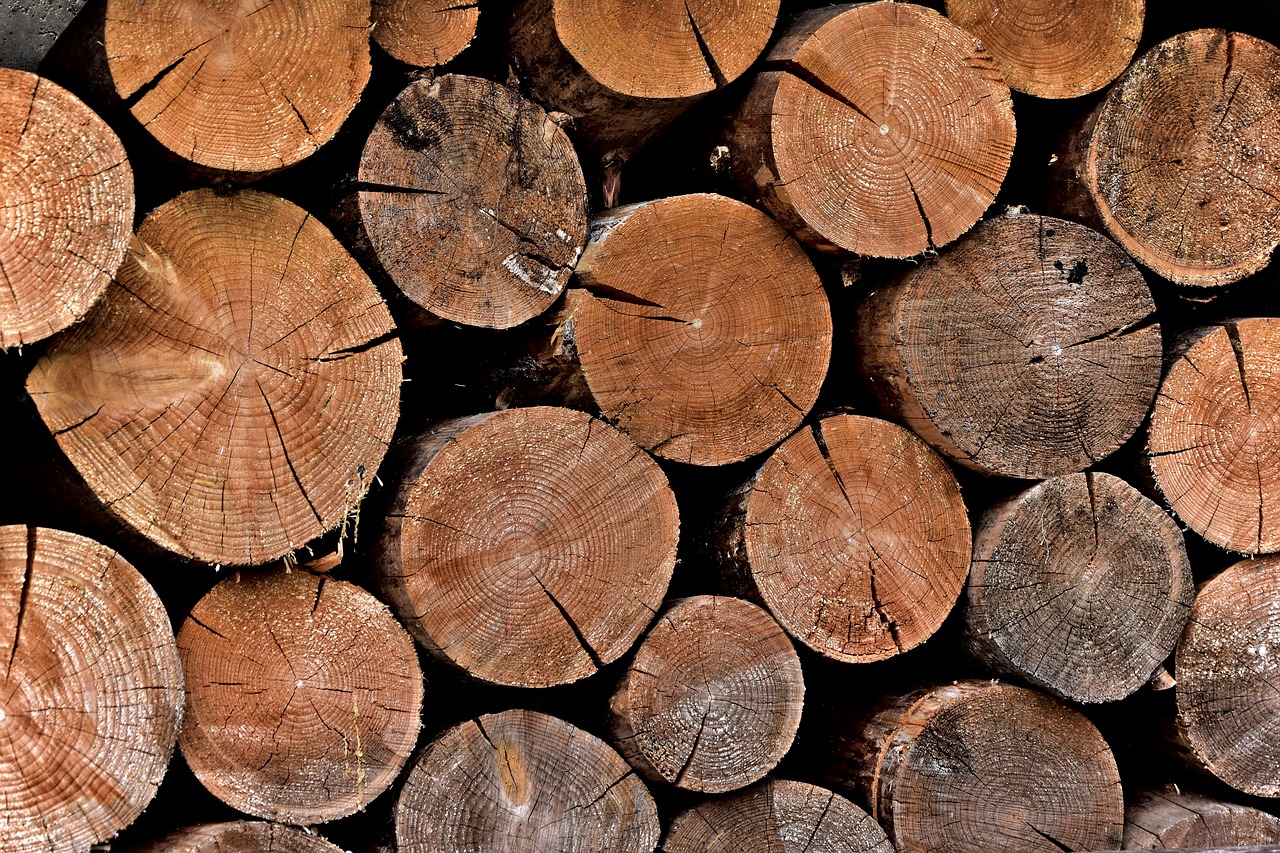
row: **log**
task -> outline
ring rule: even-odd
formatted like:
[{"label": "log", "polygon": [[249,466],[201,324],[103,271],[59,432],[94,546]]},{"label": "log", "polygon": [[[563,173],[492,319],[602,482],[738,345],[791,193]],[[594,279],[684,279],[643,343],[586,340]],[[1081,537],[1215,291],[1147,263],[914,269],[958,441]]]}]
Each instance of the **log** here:
[{"label": "log", "polygon": [[650,853],[658,844],[660,828],[656,806],[646,787],[615,751],[596,737],[554,717],[523,710],[510,710],[473,719],[444,733],[424,750],[408,777],[395,807],[395,830],[398,853],[459,853],[476,850],[519,853]]},{"label": "log", "polygon": [[195,605],[181,627],[177,640],[187,687],[187,712],[179,742],[184,757],[199,781],[220,800],[247,814],[286,823],[307,824],[331,821],[361,811],[394,781],[416,745],[423,699],[423,683],[413,642],[382,603],[354,584],[302,571],[279,570],[232,576],[219,583]]},{"label": "log", "polygon": [[1000,849],[1025,851],[1098,850],[1119,848],[1123,824],[1123,801],[1117,765],[1104,739],[1083,715],[1056,700],[1030,689],[984,681],[964,681],[887,698],[867,717],[842,730],[834,745],[833,782],[837,790],[858,791],[899,851],[945,850],[954,853]]},{"label": "log", "polygon": [[474,77],[449,75],[411,83],[382,114],[364,147],[357,175],[359,223],[381,266],[398,287],[419,306],[444,319],[473,326],[508,328],[526,321],[549,308],[567,284],[587,239],[586,187],[578,159],[566,135],[540,107],[507,87]]},{"label": "log", "polygon": [[15,525],[0,527],[0,665],[5,666],[0,688],[0,780],[4,806],[0,811],[0,838],[10,853],[41,853],[53,850],[82,851],[108,839],[133,821],[152,800],[168,767],[183,710],[182,674],[170,624],[159,597],[138,571],[113,550],[81,536],[45,528]]},{"label": "log", "polygon": [[1179,643],[1175,659],[1178,682],[1176,688],[1178,733],[1185,756],[1195,765],[1242,792],[1271,797],[1280,796],[1280,667],[1276,661],[1280,642],[1280,555],[1238,562],[1205,584],[1197,594],[1186,630]]},{"label": "log", "polygon": [[0,195],[4,196],[3,235],[0,248],[0,350],[18,347],[43,339],[79,321],[103,292],[123,261],[132,230],[134,210],[133,175],[123,147],[115,132],[74,95],[53,82],[26,72],[0,68]]},{"label": "log", "polygon": [[1093,0],[1068,4],[1047,3],[1042,0],[1017,0],[1011,3],[994,0],[946,0],[946,17],[975,36],[992,56],[1011,89],[1040,98],[1073,98],[1094,92],[1115,80],[1128,67],[1142,34],[1146,0]]},{"label": "log", "polygon": [[757,782],[774,769],[792,746],[803,708],[804,683],[800,660],[789,639],[767,612],[746,601],[731,597],[703,595],[672,601],[644,639],[611,698],[609,712],[613,742],[628,762],[648,779],[688,790],[719,794]]},{"label": "log", "polygon": [[770,779],[742,792],[708,801],[678,814],[670,825],[663,847],[664,853],[719,853],[730,850],[746,853],[806,853],[817,850],[826,853],[895,853],[883,830],[858,806],[828,789],[790,780]]},{"label": "log", "polygon": [[1211,287],[1232,283],[1265,267],[1280,239],[1280,159],[1269,142],[1280,133],[1280,113],[1272,84],[1280,70],[1280,52],[1271,44],[1246,34],[1207,29],[1183,33],[1158,44],[1132,64],[1097,107],[1065,140],[1057,166],[1057,211],[1103,229],[1143,266],[1180,285]]},{"label": "log", "polygon": [[826,417],[788,438],[759,469],[732,493],[712,535],[712,557],[722,568],[727,589],[763,603],[792,637],[824,656],[851,664],[883,660],[922,644],[942,625],[964,587],[971,554],[970,524],[957,481],[942,459],[909,430],[887,421],[842,413]]},{"label": "log", "polygon": [[765,56],[764,65],[728,126],[732,178],[743,191],[807,244],[824,251],[847,251],[875,257],[906,258],[948,244],[972,227],[996,196],[1008,170],[1014,148],[1015,130],[1010,94],[992,60],[974,38],[931,9],[909,3],[881,2],[832,6],[803,13],[789,25]]},{"label": "log", "polygon": [[1194,594],[1194,582],[1182,535],[1176,523],[1161,508],[1124,481],[1106,473],[1087,472],[1049,479],[986,510],[976,527],[965,614],[967,644],[974,656],[996,672],[1013,675],[1065,698],[1084,703],[1119,701],[1145,685],[1174,651],[1187,619]]},{"label": "log", "polygon": [[373,27],[372,36],[377,45],[394,58],[411,66],[430,67],[442,65],[453,59],[471,44],[475,36],[479,15],[479,3],[454,0],[373,0],[371,10]]},{"label": "log", "polygon": [[575,145],[602,165],[625,161],[698,100],[741,76],[766,47],[777,19],[780,0],[662,0],[641,4],[623,0],[523,0],[514,11],[507,39],[507,59],[518,69],[533,100],[573,117]]},{"label": "log", "polygon": [[265,853],[342,853],[340,848],[322,838],[299,829],[278,824],[242,820],[211,824],[204,824],[178,829],[156,840],[130,848],[130,853]]},{"label": "log", "polygon": [[409,441],[374,558],[383,592],[418,641],[440,659],[476,679],[491,683],[529,687],[568,683],[588,676],[627,653],[658,610],[674,570],[679,524],[677,505],[661,469],[620,432],[583,413],[549,406],[487,413],[443,422]]},{"label": "log", "polygon": [[102,40],[115,90],[138,122],[171,153],[206,168],[236,173],[265,173],[285,168],[309,156],[335,135],[360,98],[371,74],[369,42],[370,0],[276,0],[260,3],[211,3],[200,0],[108,0]]},{"label": "log", "polygon": [[1280,843],[1280,819],[1257,809],[1208,797],[1188,791],[1166,790],[1149,790],[1134,797],[1126,810],[1123,849],[1132,849],[1229,847]]},{"label": "log", "polygon": [[1273,367],[1280,352],[1280,318],[1237,319],[1193,330],[1178,341],[1148,424],[1147,452],[1154,482],[1172,509],[1186,525],[1215,545],[1241,554],[1263,554],[1280,550],[1280,509],[1273,484],[1280,478],[1280,457],[1274,452],[1280,431],[1270,415],[1280,404],[1280,380]]},{"label": "log", "polygon": [[1106,237],[1069,221],[1026,214],[1015,209],[1010,215],[989,220],[948,251],[900,276],[889,286],[875,290],[859,309],[856,330],[859,365],[884,409],[958,464],[989,474],[1040,479],[1084,470],[1121,447],[1138,429],[1148,414],[1160,380],[1162,351],[1160,327],[1150,292],[1137,267]]},{"label": "log", "polygon": [[198,189],[162,205],[145,220],[117,279],[88,318],[51,346],[31,372],[26,385],[46,425],[95,494],[121,520],[164,549],[211,564],[249,565],[279,558],[338,525],[363,497],[384,455],[398,415],[402,353],[389,314],[367,276],[325,228],[303,210],[282,199],[252,191],[226,195]]}]

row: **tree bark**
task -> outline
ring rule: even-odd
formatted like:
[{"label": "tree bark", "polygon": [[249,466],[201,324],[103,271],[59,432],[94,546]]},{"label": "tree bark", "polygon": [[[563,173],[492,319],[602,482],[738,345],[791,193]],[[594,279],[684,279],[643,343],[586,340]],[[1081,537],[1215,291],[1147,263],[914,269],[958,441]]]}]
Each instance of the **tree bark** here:
[{"label": "tree bark", "polygon": [[212,564],[250,565],[279,558],[338,525],[370,486],[397,421],[402,354],[389,314],[367,277],[334,238],[306,212],[281,199],[252,191],[223,196],[211,190],[196,190],[161,206],[146,219],[118,278],[89,317],[50,348],[33,369],[26,385],[46,424],[94,492],[117,517],[165,549]]},{"label": "tree bark", "polygon": [[454,58],[470,45],[475,37],[479,14],[479,0],[470,2],[455,0],[372,0],[373,40],[393,58],[412,66],[429,67],[442,65]]},{"label": "tree bark", "polygon": [[416,744],[424,685],[412,641],[380,601],[353,584],[301,571],[278,570],[224,579],[196,604],[177,635],[187,687],[187,714],[179,741],[184,757],[201,783],[218,798],[246,814],[287,823],[309,824],[329,821],[359,812],[394,781]]},{"label": "tree bark", "polygon": [[859,364],[884,408],[957,463],[985,473],[1037,479],[1084,470],[1116,450],[1137,431],[1149,411],[1161,377],[1161,336],[1150,291],[1136,268],[1112,242],[1076,223],[1015,212],[986,222],[956,246],[872,293],[859,310],[856,330]]},{"label": "tree bark", "polygon": [[342,853],[340,848],[319,837],[298,829],[277,824],[243,820],[223,823],[197,825],[177,830],[159,839],[130,849],[130,853],[265,853]]},{"label": "tree bark", "polygon": [[0,834],[7,852],[36,853],[52,850],[83,850],[108,839],[133,821],[152,800],[168,766],[182,715],[182,674],[170,624],[160,599],[142,576],[116,552],[85,537],[50,529],[16,525],[0,527],[0,665],[5,669],[0,684],[0,768],[4,805],[0,812]]},{"label": "tree bark", "polygon": [[1224,847],[1280,843],[1280,819],[1257,809],[1206,797],[1195,793],[1169,790],[1145,791],[1134,798],[1127,808],[1123,849],[1189,848]]},{"label": "tree bark", "polygon": [[649,779],[689,790],[720,794],[757,782],[773,769],[792,746],[803,708],[804,684],[799,657],[786,635],[765,610],[740,599],[714,595],[674,600],[650,630],[624,674],[609,704],[614,743],[630,764]]}]

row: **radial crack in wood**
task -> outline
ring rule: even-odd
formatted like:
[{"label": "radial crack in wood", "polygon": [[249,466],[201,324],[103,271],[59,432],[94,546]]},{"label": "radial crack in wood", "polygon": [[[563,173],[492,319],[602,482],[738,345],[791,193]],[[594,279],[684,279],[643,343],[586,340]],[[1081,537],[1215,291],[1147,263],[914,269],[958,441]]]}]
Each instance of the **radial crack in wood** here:
[{"label": "radial crack in wood", "polygon": [[443,65],[453,59],[471,44],[476,34],[479,16],[479,1],[461,2],[457,0],[372,0],[373,40],[393,58],[414,66],[427,67]]},{"label": "radial crack in wood", "polygon": [[1189,791],[1181,791],[1174,787],[1170,789],[1143,792],[1132,798],[1126,812],[1123,849],[1178,849],[1224,847],[1243,847],[1251,845],[1280,844],[1280,819],[1257,809],[1208,797]]}]

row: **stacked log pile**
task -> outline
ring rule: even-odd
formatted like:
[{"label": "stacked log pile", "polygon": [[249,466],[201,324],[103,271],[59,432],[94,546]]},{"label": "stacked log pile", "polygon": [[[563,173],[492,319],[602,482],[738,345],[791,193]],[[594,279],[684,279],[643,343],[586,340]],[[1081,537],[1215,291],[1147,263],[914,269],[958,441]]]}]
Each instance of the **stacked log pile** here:
[{"label": "stacked log pile", "polygon": [[1271,256],[1280,236],[1280,15],[1249,8],[1145,8],[1141,0],[820,3],[815,0],[272,0],[92,0],[33,72],[0,68],[0,471],[0,821],[4,851],[637,851],[929,851],[1277,848],[1280,829],[1280,295]]}]

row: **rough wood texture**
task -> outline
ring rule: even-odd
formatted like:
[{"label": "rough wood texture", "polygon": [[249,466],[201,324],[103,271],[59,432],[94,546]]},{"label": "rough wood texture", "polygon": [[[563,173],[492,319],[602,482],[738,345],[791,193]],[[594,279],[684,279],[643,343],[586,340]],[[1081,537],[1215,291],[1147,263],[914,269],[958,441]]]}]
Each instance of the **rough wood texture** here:
[{"label": "rough wood texture", "polygon": [[358,586],[302,571],[278,570],[230,577],[218,584],[195,605],[177,636],[187,688],[187,714],[179,741],[184,757],[199,780],[218,798],[247,814],[288,823],[311,824],[348,816],[362,809],[392,783],[412,752],[419,730],[424,688],[413,642],[382,603]]},{"label": "rough wood texture", "polygon": [[931,9],[907,3],[879,2],[828,7],[804,13],[792,22],[765,56],[765,65],[728,127],[733,175],[739,186],[791,231],[815,248],[894,258],[908,257],[948,244],[973,226],[995,197],[1009,167],[1016,132],[1009,93],[991,59],[974,38]]},{"label": "rough wood texture", "polygon": [[213,564],[248,565],[277,559],[338,525],[370,486],[397,421],[402,354],[389,314],[367,276],[323,226],[299,207],[257,191],[225,195],[197,189],[161,206],[146,219],[119,275],[90,316],[51,347],[34,368],[26,385],[48,427],[96,495],[117,517],[166,549]]},{"label": "rough wood texture", "polygon": [[0,666],[5,667],[0,686],[0,785],[4,804],[0,811],[0,838],[7,853],[46,853],[51,850],[84,851],[129,825],[152,800],[167,769],[183,711],[182,674],[170,624],[159,598],[142,576],[113,550],[74,534],[36,527],[0,526]]},{"label": "rough wood texture", "polygon": [[519,709],[476,718],[450,730],[427,747],[409,775],[396,806],[395,829],[398,853],[462,853],[469,850],[490,853],[651,853],[658,844],[660,828],[656,806],[646,787],[615,751],[594,736],[556,718]]},{"label": "rough wood texture", "polygon": [[526,78],[531,98],[574,117],[574,138],[580,150],[589,151],[603,163],[625,160],[697,100],[735,80],[754,62],[769,41],[778,15],[780,0],[671,0],[637,3],[626,0],[526,0],[517,6],[508,36],[509,57]]},{"label": "rough wood texture", "polygon": [[447,320],[479,327],[510,328],[548,309],[566,286],[587,239],[586,187],[578,160],[568,139],[542,108],[509,88],[475,77],[448,75],[432,80],[418,80],[405,89],[382,115],[366,143],[357,174],[360,223],[382,267],[401,290],[420,306]]},{"label": "rough wood texture", "polygon": [[652,780],[706,793],[723,793],[758,781],[775,767],[792,746],[803,708],[804,684],[800,661],[788,637],[766,611],[742,599],[719,596],[700,596],[673,601],[643,640],[609,704],[614,743],[632,766]]},{"label": "rough wood texture", "polygon": [[797,428],[817,399],[830,359],[832,328],[831,310],[819,279],[804,251],[774,222],[753,207],[716,195],[698,193],[607,210],[592,222],[590,240],[577,269],[578,281],[588,292],[562,320],[555,338],[573,347],[591,394],[603,415],[644,448],[661,457],[696,465],[718,465],[739,461],[769,448]]},{"label": "rough wood texture", "polygon": [[203,167],[234,172],[265,172],[284,168],[305,158],[334,136],[357,102],[370,76],[369,42],[370,0],[274,0],[270,2],[233,2],[229,0],[108,0],[103,40],[108,64],[117,92],[137,120],[168,150]]},{"label": "rough wood texture", "polygon": [[407,64],[422,67],[438,66],[450,61],[470,45],[475,35],[479,17],[479,0],[372,0],[373,40],[391,56]]},{"label": "rough wood texture", "polygon": [[1201,587],[1176,655],[1178,730],[1191,759],[1226,783],[1250,794],[1274,797],[1280,795],[1280,556],[1238,562]]},{"label": "rough wood texture", "polygon": [[732,494],[713,535],[714,558],[726,572],[729,589],[762,602],[794,638],[827,657],[855,664],[882,660],[915,647],[932,635],[951,611],[965,583],[971,552],[970,525],[957,481],[948,466],[919,438],[896,423],[860,416],[836,414],[788,438],[754,475]]},{"label": "rough wood texture", "polygon": [[341,849],[325,840],[302,830],[277,824],[249,821],[236,821],[223,823],[198,825],[177,830],[155,841],[129,848],[129,853],[342,853]]},{"label": "rough wood texture", "polygon": [[979,659],[997,671],[1018,676],[1059,695],[1080,702],[1120,701],[1144,685],[1174,650],[1188,615],[1194,594],[1194,582],[1182,535],[1176,523],[1157,505],[1123,481],[1109,474],[1089,472],[1052,478],[986,511],[976,527],[965,615],[969,646]]},{"label": "rough wood texture", "polygon": [[859,309],[856,333],[859,363],[883,406],[956,463],[987,473],[1037,479],[1083,470],[1115,451],[1135,433],[1147,415],[1161,378],[1161,333],[1150,291],[1133,263],[1107,238],[1073,222],[1017,212],[988,221],[937,259],[910,270],[889,286],[875,291]]},{"label": "rough wood texture", "polygon": [[827,789],[795,781],[771,779],[735,795],[710,800],[677,815],[669,827],[662,849],[666,853],[811,853],[895,853],[884,832],[868,814],[848,800]]},{"label": "rough wood texture", "polygon": [[985,853],[992,850],[1044,851],[1118,849],[1122,835],[1123,801],[1117,767],[1105,740],[1085,717],[1054,699],[1029,689],[985,681],[963,681],[886,699],[870,717],[843,731],[834,747],[836,784],[847,790],[855,786],[900,853],[936,851]]},{"label": "rough wood texture", "polygon": [[679,526],[677,505],[661,469],[626,437],[598,419],[567,409],[537,407],[482,414],[439,424],[410,443],[376,555],[383,591],[417,639],[438,657],[483,681],[518,686],[545,686],[575,681],[618,659],[632,647],[661,604],[674,569]]},{"label": "rough wood texture", "polygon": [[1193,330],[1179,341],[1155,403],[1148,429],[1148,456],[1155,483],[1180,519],[1204,538],[1228,550],[1246,554],[1270,553],[1280,549],[1280,424],[1275,417],[1280,405],[1280,319],[1263,318],[1234,320]]},{"label": "rough wood texture", "polygon": [[134,210],[133,175],[123,147],[112,129],[70,92],[29,72],[0,69],[0,194],[4,199],[0,222],[0,350],[24,346],[78,322],[101,295],[123,261],[132,230]]},{"label": "rough wood texture", "polygon": [[955,23],[974,35],[992,56],[1011,89],[1042,98],[1072,98],[1093,92],[1113,81],[1127,67],[1137,47],[1143,28],[1146,0],[1090,0],[1068,3],[1044,0],[946,0],[946,15]]},{"label": "rough wood texture", "polygon": [[1280,843],[1280,819],[1257,809],[1209,798],[1195,793],[1172,790],[1146,791],[1132,798],[1126,812],[1123,849],[1184,848],[1222,846],[1242,846]]},{"label": "rough wood texture", "polygon": [[1195,30],[1161,42],[1135,62],[1065,144],[1059,166],[1062,213],[1073,218],[1087,217],[1104,229],[1137,261],[1164,277],[1180,284],[1207,287],[1231,283],[1264,268],[1280,239],[1280,158],[1273,143],[1280,135],[1280,112],[1274,82],[1280,72],[1280,50],[1256,37],[1219,30]]}]

